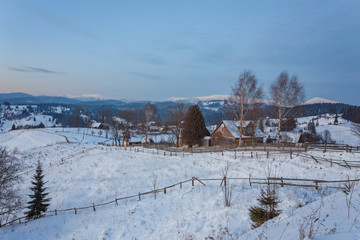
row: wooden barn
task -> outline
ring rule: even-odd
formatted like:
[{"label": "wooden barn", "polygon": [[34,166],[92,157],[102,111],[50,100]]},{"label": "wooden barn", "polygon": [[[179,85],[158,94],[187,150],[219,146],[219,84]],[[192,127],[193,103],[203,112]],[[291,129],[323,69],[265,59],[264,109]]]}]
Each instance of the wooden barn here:
[{"label": "wooden barn", "polygon": [[253,143],[251,142],[259,143],[263,143],[264,134],[261,130],[257,128],[253,122],[245,121],[242,133],[240,137],[240,125],[239,121],[227,120],[223,120],[211,134],[212,142],[213,145],[224,145],[239,144],[240,140],[243,143]]}]

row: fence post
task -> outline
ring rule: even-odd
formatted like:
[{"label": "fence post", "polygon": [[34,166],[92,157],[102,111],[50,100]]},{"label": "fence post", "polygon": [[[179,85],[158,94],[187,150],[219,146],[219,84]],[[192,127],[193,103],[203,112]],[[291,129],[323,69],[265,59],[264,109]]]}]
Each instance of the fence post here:
[{"label": "fence post", "polygon": [[318,190],[318,183],[319,182],[315,181],[315,189]]},{"label": "fence post", "polygon": [[[55,217],[57,214],[57,210],[55,208]],[[0,227],[1,227],[1,226],[0,225]]]},{"label": "fence post", "polygon": [[194,186],[194,177],[192,180],[192,186]]},{"label": "fence post", "polygon": [[95,208],[94,202],[93,204],[93,210],[96,211]]},{"label": "fence post", "polygon": [[249,174],[249,185],[252,186],[251,179],[251,174]]},{"label": "fence post", "polygon": [[74,208],[75,216],[77,213],[77,212],[76,208]]},{"label": "fence post", "polygon": [[224,185],[225,195],[225,199],[227,195],[227,179],[225,175],[224,177]]},{"label": "fence post", "polygon": [[115,198],[115,204],[118,205],[117,198]]},{"label": "fence post", "polygon": [[253,158],[253,152],[251,152],[251,158]]},{"label": "fence post", "polygon": [[285,186],[284,185],[283,181],[283,177],[281,177],[281,187]]},{"label": "fence post", "polygon": [[182,188],[182,182],[180,182],[180,188]]},{"label": "fence post", "polygon": [[267,158],[269,158],[269,151],[267,151]]},{"label": "fence post", "polygon": [[332,167],[332,158],[330,158],[330,167]]},{"label": "fence post", "polygon": [[346,152],[348,152],[348,144],[346,144]]},{"label": "fence post", "polygon": [[324,143],[324,154],[326,151],[327,145],[328,144]]},{"label": "fence post", "polygon": [[166,187],[164,187],[164,194],[166,194]]},{"label": "fence post", "polygon": [[235,160],[236,158],[236,150],[235,148],[234,155]]},{"label": "fence post", "polygon": [[290,159],[292,159],[292,150],[290,150]]},{"label": "fence post", "polygon": [[141,201],[141,195],[139,191],[138,197],[138,201]]}]

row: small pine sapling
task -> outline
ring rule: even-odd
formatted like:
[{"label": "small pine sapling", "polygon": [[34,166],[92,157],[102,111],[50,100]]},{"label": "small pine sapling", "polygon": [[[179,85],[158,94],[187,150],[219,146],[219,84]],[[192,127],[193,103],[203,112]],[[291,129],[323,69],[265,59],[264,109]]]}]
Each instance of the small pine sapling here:
[{"label": "small pine sapling", "polygon": [[46,198],[49,193],[45,192],[46,188],[44,186],[45,183],[43,178],[44,178],[41,162],[38,162],[36,172],[33,177],[32,185],[33,185],[30,189],[33,193],[28,196],[32,199],[28,203],[27,201],[28,206],[27,207],[28,211],[26,212],[25,213],[28,220],[32,219],[36,219],[42,217],[42,214],[47,211],[49,204],[50,199]]},{"label": "small pine sapling", "polygon": [[280,201],[279,201],[275,186],[271,187],[269,181],[266,188],[267,189],[261,189],[260,196],[257,200],[259,204],[259,206],[255,206],[250,208],[249,211],[250,219],[252,220],[253,224],[252,223],[252,228],[257,228],[268,220],[273,218],[277,216],[281,213],[281,211],[277,209],[277,207]]}]

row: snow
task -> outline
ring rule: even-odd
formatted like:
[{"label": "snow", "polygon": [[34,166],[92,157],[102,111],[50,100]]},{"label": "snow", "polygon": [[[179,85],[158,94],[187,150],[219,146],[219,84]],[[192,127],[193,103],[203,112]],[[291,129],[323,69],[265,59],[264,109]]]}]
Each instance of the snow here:
[{"label": "snow", "polygon": [[6,146],[10,150],[14,150],[16,149],[20,151],[26,151],[35,148],[39,148],[59,143],[63,143],[67,141],[64,137],[55,134],[51,134],[37,130],[31,129],[33,130],[22,130],[12,131],[0,134],[0,138],[3,140],[0,142],[0,146]]},{"label": "snow", "polygon": [[317,116],[312,116],[300,118],[297,119],[298,123],[297,130],[302,130],[307,129],[307,124],[313,119],[315,123],[319,122],[319,126],[316,126],[316,132],[321,135],[323,135],[326,129],[330,132],[332,140],[335,140],[337,144],[344,144],[353,145],[357,146],[360,145],[360,138],[354,135],[352,131],[353,131],[353,123],[349,121],[344,119],[340,116],[338,116],[338,125],[333,125],[335,118],[335,114],[323,114],[320,118]]},{"label": "snow", "polygon": [[[321,206],[319,221],[320,225],[315,239],[356,239],[360,238],[359,210],[355,207],[351,209],[351,217],[348,221],[344,194],[341,190],[322,188],[316,190],[312,188],[279,187],[280,209],[284,212],[278,217],[269,221],[259,228],[251,231],[248,208],[255,205],[260,191],[259,184],[250,186],[248,180],[232,180],[232,202],[230,207],[224,207],[222,190],[218,182],[206,182],[206,187],[197,182],[193,188],[190,183],[183,184],[183,188],[176,187],[167,190],[167,194],[158,193],[156,201],[153,195],[142,196],[141,201],[131,199],[119,201],[118,205],[112,204],[94,209],[78,210],[77,215],[72,212],[64,213],[21,224],[0,228],[0,238],[9,240],[26,239],[184,239],[202,239],[216,235],[220,228],[227,228],[241,239],[259,239],[259,233],[268,239],[299,239],[299,224],[308,215]],[[238,152],[235,160],[234,152],[191,154],[179,154],[175,156],[163,155],[163,151],[139,148],[140,152],[122,148],[100,146],[98,143],[108,143],[108,138],[87,135],[86,129],[49,128],[42,131],[34,130],[18,130],[0,134],[0,143],[12,149],[16,147],[20,149],[19,157],[23,160],[26,169],[19,191],[25,200],[29,190],[32,172],[37,161],[42,160],[46,183],[51,199],[49,210],[79,207],[113,200],[117,197],[131,195],[151,190],[155,177],[158,189],[190,178],[194,176],[202,178],[221,178],[228,161],[230,165],[229,177],[266,177],[266,168],[271,168],[274,176],[334,180],[354,178],[359,170],[317,163],[292,154],[294,159],[289,159],[288,154],[270,154],[270,159],[264,154],[251,158],[250,152]],[[360,153],[317,152],[311,150],[310,154],[346,160],[357,160]],[[360,192],[357,185],[354,195],[354,206],[359,205],[358,198]],[[71,143],[67,143],[61,135],[67,136]],[[338,226],[332,234],[333,226]]]},{"label": "snow", "polygon": [[47,127],[57,126],[58,124],[55,123],[55,121],[52,116],[39,114],[35,114],[28,117],[20,119],[14,120],[3,120],[2,125],[0,125],[0,130],[3,131],[10,131],[12,127],[13,124],[15,124],[15,126],[20,126],[20,125],[24,127],[27,126],[37,126],[41,123],[42,123]]},{"label": "snow", "polygon": [[331,100],[319,97],[315,97],[311,99],[306,101],[300,105],[320,104],[319,103],[323,104],[321,103],[331,103],[335,104],[336,103],[340,103],[332,100]]}]

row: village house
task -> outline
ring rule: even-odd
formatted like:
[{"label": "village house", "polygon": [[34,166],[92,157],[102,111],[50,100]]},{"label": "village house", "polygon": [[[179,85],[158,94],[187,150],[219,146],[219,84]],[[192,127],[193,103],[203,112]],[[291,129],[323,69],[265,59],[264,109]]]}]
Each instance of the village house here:
[{"label": "village house", "polygon": [[211,134],[212,144],[215,145],[224,145],[239,144],[240,140],[243,143],[263,143],[264,139],[264,133],[260,129],[256,127],[254,123],[250,121],[245,121],[244,126],[242,130],[242,134],[240,136],[240,122],[232,120],[223,120],[216,128]]}]

